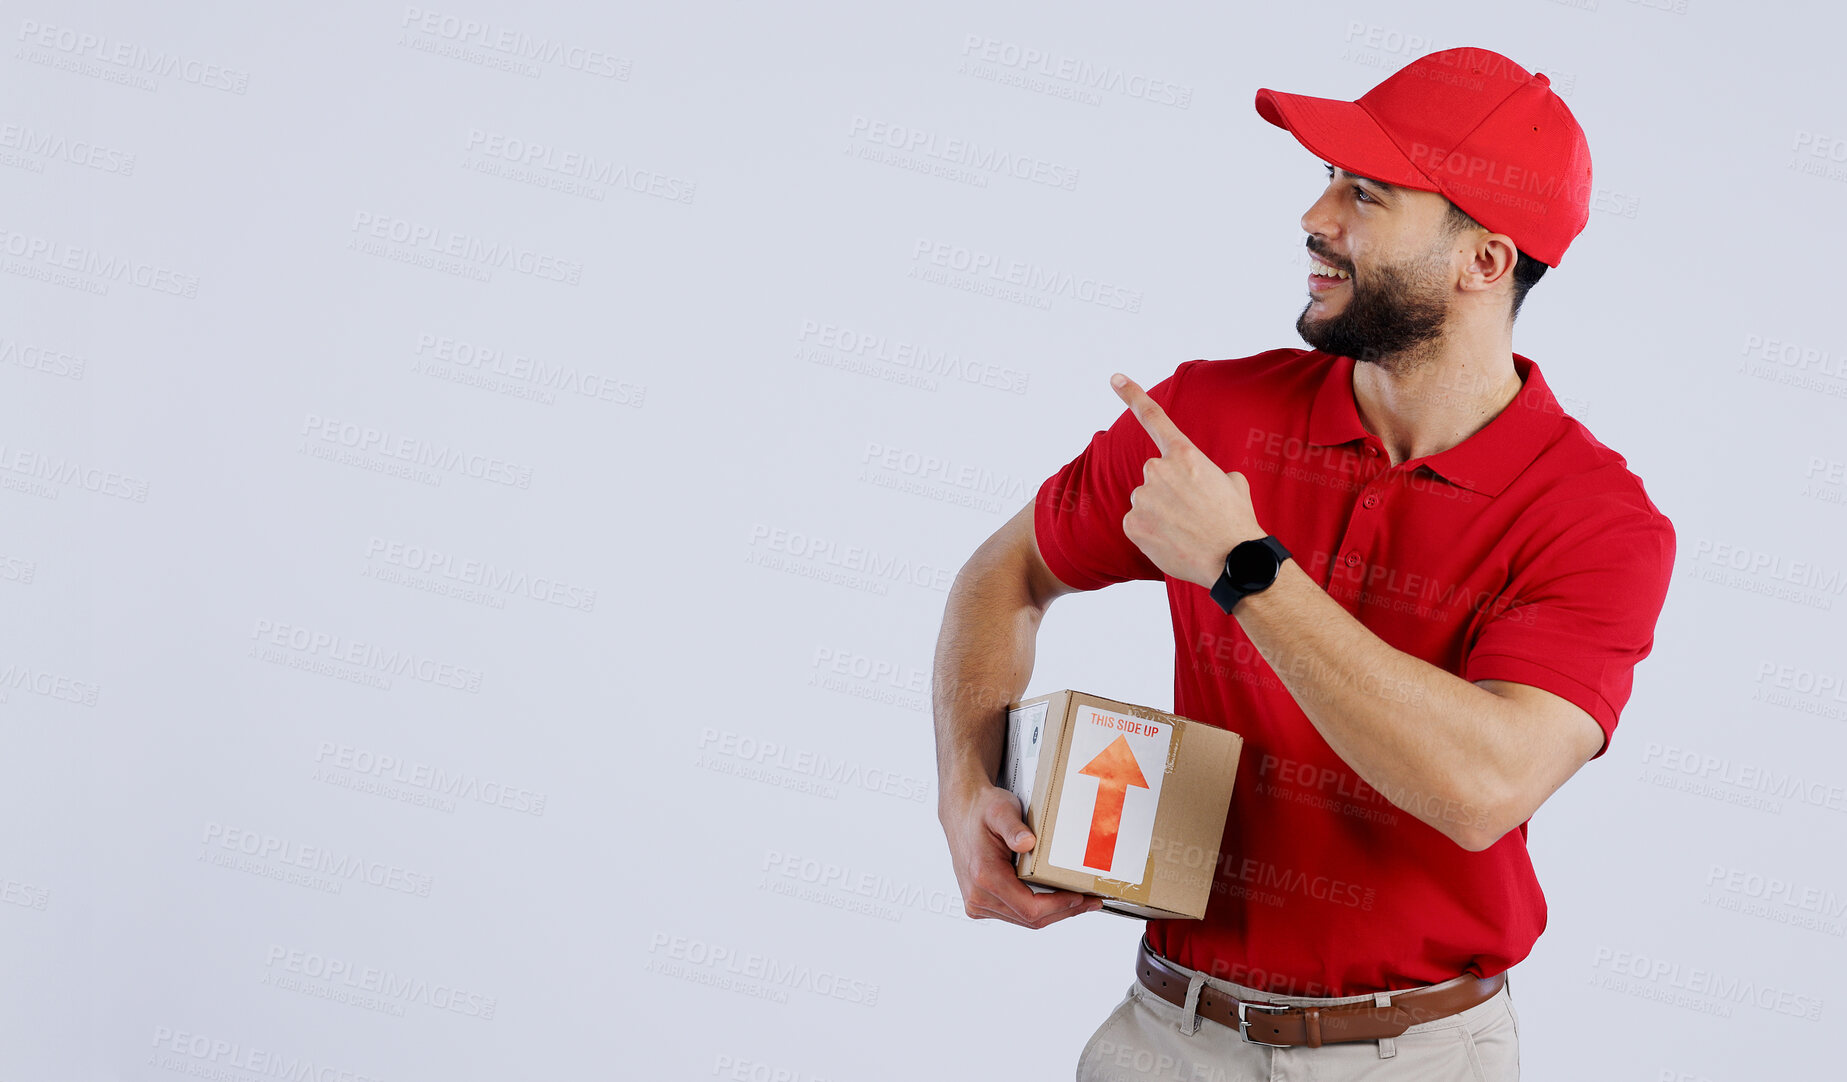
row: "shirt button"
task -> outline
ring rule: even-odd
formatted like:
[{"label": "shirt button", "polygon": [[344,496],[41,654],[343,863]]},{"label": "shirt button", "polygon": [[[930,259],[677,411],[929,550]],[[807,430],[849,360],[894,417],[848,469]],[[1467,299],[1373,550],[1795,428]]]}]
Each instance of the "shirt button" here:
[{"label": "shirt button", "polygon": [[1366,496],[1363,502],[1364,506],[1369,509],[1377,506],[1379,502],[1379,496],[1375,493],[1371,493]]},{"label": "shirt button", "polygon": [[1369,444],[1366,447],[1366,452],[1369,457],[1376,457],[1379,453],[1377,447]]},{"label": "shirt button", "polygon": [[1356,551],[1351,551],[1346,554],[1345,563],[1350,567],[1359,565],[1360,557]]}]

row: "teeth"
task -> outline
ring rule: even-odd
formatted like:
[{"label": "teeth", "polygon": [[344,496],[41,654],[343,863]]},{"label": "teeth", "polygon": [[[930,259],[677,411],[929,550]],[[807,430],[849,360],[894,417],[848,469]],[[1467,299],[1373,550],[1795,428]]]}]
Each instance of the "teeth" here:
[{"label": "teeth", "polygon": [[1338,277],[1343,279],[1350,278],[1350,273],[1337,269],[1310,256],[1310,268],[1313,273],[1324,276]]}]

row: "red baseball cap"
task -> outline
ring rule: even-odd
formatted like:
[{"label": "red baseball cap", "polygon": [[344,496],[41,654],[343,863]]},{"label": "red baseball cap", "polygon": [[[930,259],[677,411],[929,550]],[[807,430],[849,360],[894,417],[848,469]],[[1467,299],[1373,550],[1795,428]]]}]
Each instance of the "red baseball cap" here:
[{"label": "red baseball cap", "polygon": [[1352,102],[1259,89],[1254,103],[1262,118],[1290,132],[1306,149],[1341,169],[1397,186],[1440,193],[1489,230],[1510,236],[1519,250],[1552,267],[1588,222],[1592,177],[1591,158],[1582,129],[1543,73],[1530,73],[1502,54],[1478,48],[1451,48],[1419,57]]}]

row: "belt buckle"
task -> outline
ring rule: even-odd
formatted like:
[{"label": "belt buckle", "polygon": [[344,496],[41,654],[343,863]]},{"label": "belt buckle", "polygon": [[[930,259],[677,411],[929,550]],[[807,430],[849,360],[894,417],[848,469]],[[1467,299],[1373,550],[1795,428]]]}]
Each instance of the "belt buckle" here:
[{"label": "belt buckle", "polygon": [[1249,1037],[1248,1032],[1249,1020],[1246,1014],[1247,1009],[1254,1009],[1279,1013],[1294,1009],[1287,1005],[1246,1002],[1242,1000],[1236,1000],[1239,1033],[1243,1040],[1251,1044],[1277,1048],[1286,1048],[1295,1047],[1294,1045],[1256,1040]]}]

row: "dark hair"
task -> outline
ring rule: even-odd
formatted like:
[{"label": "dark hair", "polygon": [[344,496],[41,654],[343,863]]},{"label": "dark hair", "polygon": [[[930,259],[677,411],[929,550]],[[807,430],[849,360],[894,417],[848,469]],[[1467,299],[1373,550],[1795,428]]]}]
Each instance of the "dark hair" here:
[{"label": "dark hair", "polygon": [[[1549,266],[1523,252],[1519,252],[1513,271],[1513,288],[1510,321],[1516,319],[1527,292],[1542,276]],[[1448,232],[1452,235],[1469,226],[1486,228],[1450,201],[1446,221]]]}]

